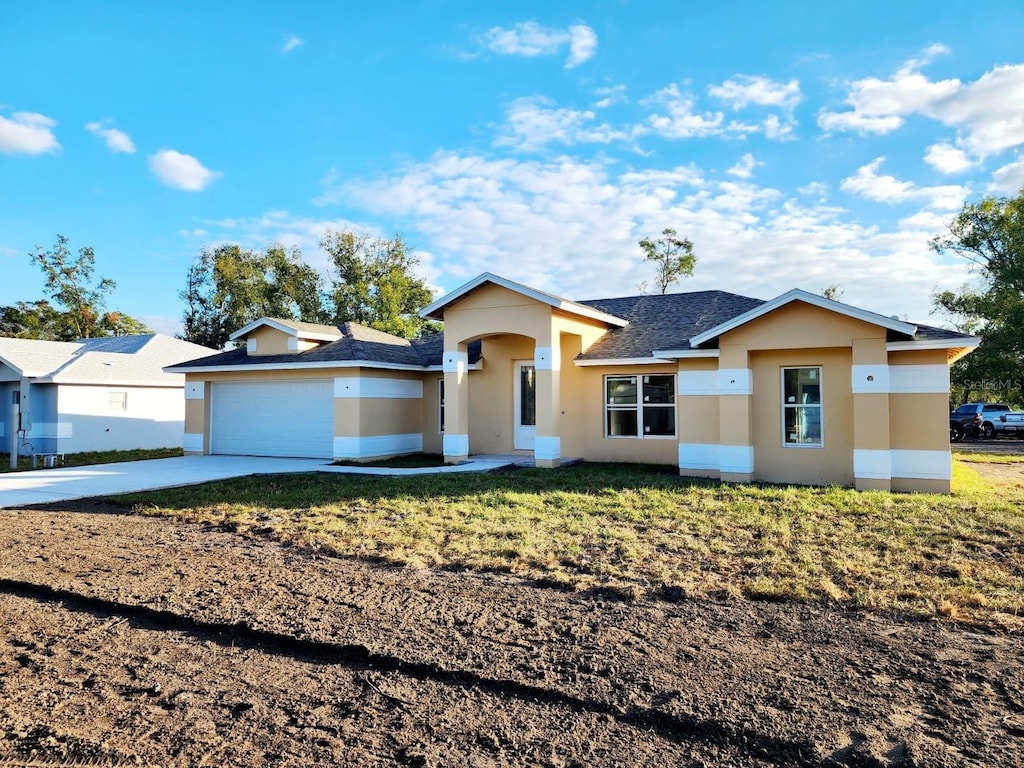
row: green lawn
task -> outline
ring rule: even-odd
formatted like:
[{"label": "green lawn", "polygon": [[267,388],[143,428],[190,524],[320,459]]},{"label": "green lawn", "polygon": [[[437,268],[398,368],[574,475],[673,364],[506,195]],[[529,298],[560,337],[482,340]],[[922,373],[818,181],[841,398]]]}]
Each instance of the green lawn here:
[{"label": "green lawn", "polygon": [[330,474],[246,478],[122,497],[139,512],[226,525],[240,532],[310,545],[335,553],[418,567],[503,571],[574,589],[602,588],[624,594],[812,601],[930,616],[1011,629],[1024,629],[1024,485],[989,482],[961,462],[955,462],[954,495],[860,493],[847,489],[724,484],[679,478],[671,469],[649,466],[585,464],[559,469],[391,478]]},{"label": "green lawn", "polygon": [[[80,466],[173,457],[184,455],[181,448],[166,448],[164,449],[145,449],[113,451],[70,453],[65,455],[63,466]],[[10,465],[10,453],[0,454],[0,472],[23,471],[32,469],[30,457],[25,456],[19,457],[17,470],[11,470]],[[37,468],[43,468],[41,462]]]}]

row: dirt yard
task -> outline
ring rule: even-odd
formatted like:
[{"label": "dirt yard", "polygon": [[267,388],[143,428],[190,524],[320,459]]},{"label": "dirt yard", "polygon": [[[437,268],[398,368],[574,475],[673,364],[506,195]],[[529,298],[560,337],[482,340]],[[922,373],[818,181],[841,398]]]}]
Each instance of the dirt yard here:
[{"label": "dirt yard", "polygon": [[222,530],[122,514],[115,508],[84,502],[57,510],[0,510],[0,765],[309,766],[1024,766],[1024,638],[980,634],[939,622],[918,622],[790,604],[622,601],[525,584],[507,576],[403,570],[358,560],[326,558]]}]

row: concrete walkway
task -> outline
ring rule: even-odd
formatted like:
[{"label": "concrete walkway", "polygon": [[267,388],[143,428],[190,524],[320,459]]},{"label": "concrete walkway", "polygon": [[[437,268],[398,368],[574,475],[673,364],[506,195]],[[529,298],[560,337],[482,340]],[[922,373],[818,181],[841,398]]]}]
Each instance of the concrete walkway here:
[{"label": "concrete walkway", "polygon": [[406,469],[333,465],[322,459],[302,459],[232,456],[187,456],[170,458],[77,467],[67,467],[0,474],[0,509],[5,508],[198,484],[210,481],[257,474],[275,474],[313,472],[394,476],[457,472],[482,472],[505,466],[510,462],[499,459],[475,459],[460,465]]}]

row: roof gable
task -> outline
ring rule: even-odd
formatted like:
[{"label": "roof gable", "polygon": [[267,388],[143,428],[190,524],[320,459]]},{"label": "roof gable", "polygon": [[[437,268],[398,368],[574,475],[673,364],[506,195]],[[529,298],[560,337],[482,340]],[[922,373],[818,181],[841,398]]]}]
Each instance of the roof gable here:
[{"label": "roof gable", "polygon": [[908,339],[913,339],[918,330],[918,326],[835,301],[798,289],[793,289],[771,300],[754,307],[707,330],[690,337],[688,345],[692,348],[698,348],[716,339],[727,332],[734,330],[778,309],[797,301],[805,303],[880,327],[904,336]]},{"label": "roof gable", "polygon": [[493,284],[569,314],[600,321],[612,327],[624,327],[628,321],[586,305],[515,282],[488,272],[485,272],[427,306],[419,313],[421,317],[439,320],[443,320],[444,310],[483,285]]},{"label": "roof gable", "polygon": [[334,341],[342,337],[341,331],[335,326],[274,318],[263,317],[248,324],[237,330],[229,336],[229,340],[234,341],[244,338],[262,327],[268,327],[278,331],[288,336],[303,340],[318,341]]}]

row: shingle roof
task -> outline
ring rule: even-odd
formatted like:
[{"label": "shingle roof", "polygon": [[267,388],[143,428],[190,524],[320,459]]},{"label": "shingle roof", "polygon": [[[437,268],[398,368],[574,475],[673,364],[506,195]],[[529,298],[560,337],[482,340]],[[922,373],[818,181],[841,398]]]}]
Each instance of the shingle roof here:
[{"label": "shingle roof", "polygon": [[[248,355],[244,347],[184,362],[173,367],[181,370],[193,368],[293,364],[363,362],[382,365],[402,365],[418,367],[441,365],[443,349],[443,334],[433,334],[419,339],[409,340],[351,322],[347,322],[337,327],[329,326],[331,330],[342,335],[338,340],[325,343],[306,351],[273,355]],[[470,344],[470,362],[477,362],[480,354],[480,343]]]},{"label": "shingle roof", "polygon": [[764,303],[762,300],[720,291],[697,292],[634,296],[620,298],[588,300],[581,303],[628,320],[629,325],[611,330],[577,358],[583,360],[649,358],[655,349],[688,349],[690,337],[714,327]]},{"label": "shingle roof", "polygon": [[[628,321],[627,326],[611,328],[585,352],[577,356],[577,360],[627,360],[652,358],[655,350],[685,350],[691,348],[690,339],[765,304],[763,300],[722,291],[707,291],[586,300],[575,304]],[[237,349],[177,365],[178,370],[213,367],[294,365],[299,364],[362,362],[384,366],[395,365],[419,367],[440,366],[443,354],[443,332],[410,341],[348,321],[339,327],[327,326],[328,331],[341,333],[341,338],[306,351],[288,354],[249,356],[244,349]],[[920,325],[915,340],[950,340],[971,338],[951,331]],[[481,345],[479,341],[469,345],[470,363],[476,362],[480,357]]]},{"label": "shingle roof", "polygon": [[0,357],[22,375],[33,379],[63,383],[164,385],[173,386],[183,384],[182,376],[164,373],[163,368],[213,351],[205,347],[157,333],[118,337],[105,337],[67,342],[60,342],[7,338],[0,338]]}]

